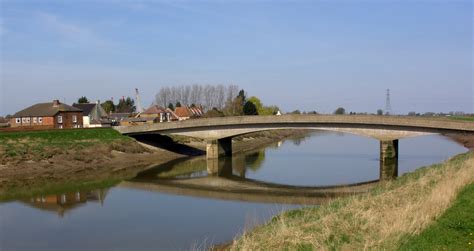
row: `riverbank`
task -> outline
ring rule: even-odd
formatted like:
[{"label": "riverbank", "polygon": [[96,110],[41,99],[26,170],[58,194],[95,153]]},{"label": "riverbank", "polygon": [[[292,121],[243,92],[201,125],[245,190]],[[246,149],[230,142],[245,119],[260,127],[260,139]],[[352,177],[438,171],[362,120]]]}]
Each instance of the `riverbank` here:
[{"label": "riverbank", "polygon": [[[474,151],[459,155],[443,163],[419,169],[414,172],[402,176],[396,180],[381,184],[368,194],[334,200],[328,204],[320,207],[311,207],[289,211],[275,217],[269,222],[252,230],[233,242],[230,250],[259,250],[263,249],[290,250],[298,249],[309,250],[342,250],[379,249],[393,250],[398,249],[410,239],[417,239],[420,233],[425,234],[424,230],[432,227],[434,222],[440,220],[440,216],[453,204],[461,190],[474,182]],[[469,249],[468,243],[458,243],[456,247],[463,247]],[[430,250],[433,246],[424,245],[424,249]]]},{"label": "riverbank", "polygon": [[[76,129],[74,130],[61,130],[49,131],[0,133],[0,200],[6,200],[18,197],[27,197],[33,194],[48,193],[52,191],[74,189],[85,186],[91,187],[109,184],[133,177],[139,172],[150,167],[162,164],[179,158],[186,157],[184,154],[153,147],[146,147],[132,138],[124,136],[112,129]],[[304,132],[287,130],[283,130],[270,133],[266,132],[255,133],[237,138],[234,142],[236,152],[245,149],[251,150],[291,136],[304,134]],[[182,144],[205,146],[203,141],[181,138],[190,142]]]}]

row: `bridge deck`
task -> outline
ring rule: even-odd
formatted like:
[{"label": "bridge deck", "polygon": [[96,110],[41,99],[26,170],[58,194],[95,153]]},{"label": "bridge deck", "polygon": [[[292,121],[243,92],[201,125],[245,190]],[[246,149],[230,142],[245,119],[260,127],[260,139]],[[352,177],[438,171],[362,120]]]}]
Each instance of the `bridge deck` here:
[{"label": "bridge deck", "polygon": [[451,120],[447,118],[424,118],[400,116],[371,116],[349,115],[285,115],[281,116],[246,116],[232,117],[210,118],[152,124],[132,126],[119,126],[114,128],[122,134],[172,133],[200,132],[216,130],[245,130],[244,133],[254,130],[294,128],[306,128],[310,129],[325,128],[374,129],[438,133],[453,132],[474,132],[474,123],[472,122]]}]

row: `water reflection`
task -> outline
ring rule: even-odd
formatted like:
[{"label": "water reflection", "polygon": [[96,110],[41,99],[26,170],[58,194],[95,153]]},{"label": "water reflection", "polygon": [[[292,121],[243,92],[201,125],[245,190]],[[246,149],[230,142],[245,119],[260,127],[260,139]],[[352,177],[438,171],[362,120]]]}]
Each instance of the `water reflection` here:
[{"label": "water reflection", "polygon": [[74,209],[84,205],[88,202],[100,203],[100,205],[103,205],[109,189],[99,189],[91,191],[82,191],[70,192],[52,195],[45,195],[33,197],[28,200],[21,201],[28,206],[49,212],[57,213],[59,217],[63,218],[66,213],[71,211]]},{"label": "water reflection", "polygon": [[322,204],[333,198],[367,192],[379,180],[374,180],[352,184],[325,186],[304,186],[280,184],[246,178],[246,170],[256,171],[261,168],[265,161],[265,149],[250,153],[241,154],[219,159],[207,159],[203,157],[177,160],[166,163],[140,173],[133,179],[122,182],[119,186],[128,188],[180,195],[218,199],[267,203],[290,204]]}]

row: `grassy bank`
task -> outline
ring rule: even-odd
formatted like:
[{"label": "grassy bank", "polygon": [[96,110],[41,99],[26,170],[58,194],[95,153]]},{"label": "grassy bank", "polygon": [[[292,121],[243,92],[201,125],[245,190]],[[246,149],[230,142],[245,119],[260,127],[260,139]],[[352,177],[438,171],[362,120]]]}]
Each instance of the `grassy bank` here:
[{"label": "grassy bank", "polygon": [[420,234],[414,236],[408,237],[406,241],[400,246],[399,250],[474,250],[474,184],[473,182],[461,191],[453,205],[438,219]]},{"label": "grassy bank", "polygon": [[[371,192],[367,194],[348,198],[339,199],[318,208],[312,207],[289,211],[273,218],[270,222],[247,233],[233,243],[232,250],[286,249],[293,250],[311,250],[315,249],[332,250],[342,250],[379,249],[396,250],[402,245],[414,245],[402,247],[419,247],[416,240],[427,235],[424,230],[429,231],[433,224],[452,205],[460,191],[470,184],[474,182],[474,153],[471,152],[457,156],[444,163],[422,168],[412,173],[405,175],[394,181],[381,184]],[[420,249],[432,250],[434,246],[424,246]],[[448,218],[449,224],[456,225],[456,221],[452,221]],[[406,243],[406,240],[412,237],[414,241]],[[465,206],[462,202],[461,212]],[[448,233],[438,233],[443,236]],[[466,243],[459,243],[460,247]],[[472,210],[467,211],[472,214]]]},{"label": "grassy bank", "polygon": [[[102,129],[82,129],[56,130],[25,132],[6,132],[0,133],[0,163],[5,163],[9,161],[19,161],[32,160],[36,161],[46,159],[58,154],[68,153],[68,151],[75,151],[98,145],[107,145],[116,150],[128,151],[125,149],[121,149],[121,146],[132,141],[129,137],[124,136],[109,127]],[[133,151],[138,151],[143,149],[136,149]],[[126,144],[129,146],[132,144]]]}]

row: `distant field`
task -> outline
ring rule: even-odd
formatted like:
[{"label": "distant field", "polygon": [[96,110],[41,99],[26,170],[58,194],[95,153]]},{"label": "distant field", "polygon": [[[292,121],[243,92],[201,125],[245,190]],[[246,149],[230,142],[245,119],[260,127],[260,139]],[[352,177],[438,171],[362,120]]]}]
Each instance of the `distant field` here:
[{"label": "distant field", "polygon": [[474,116],[452,116],[448,118],[456,120],[470,121],[474,122]]}]

